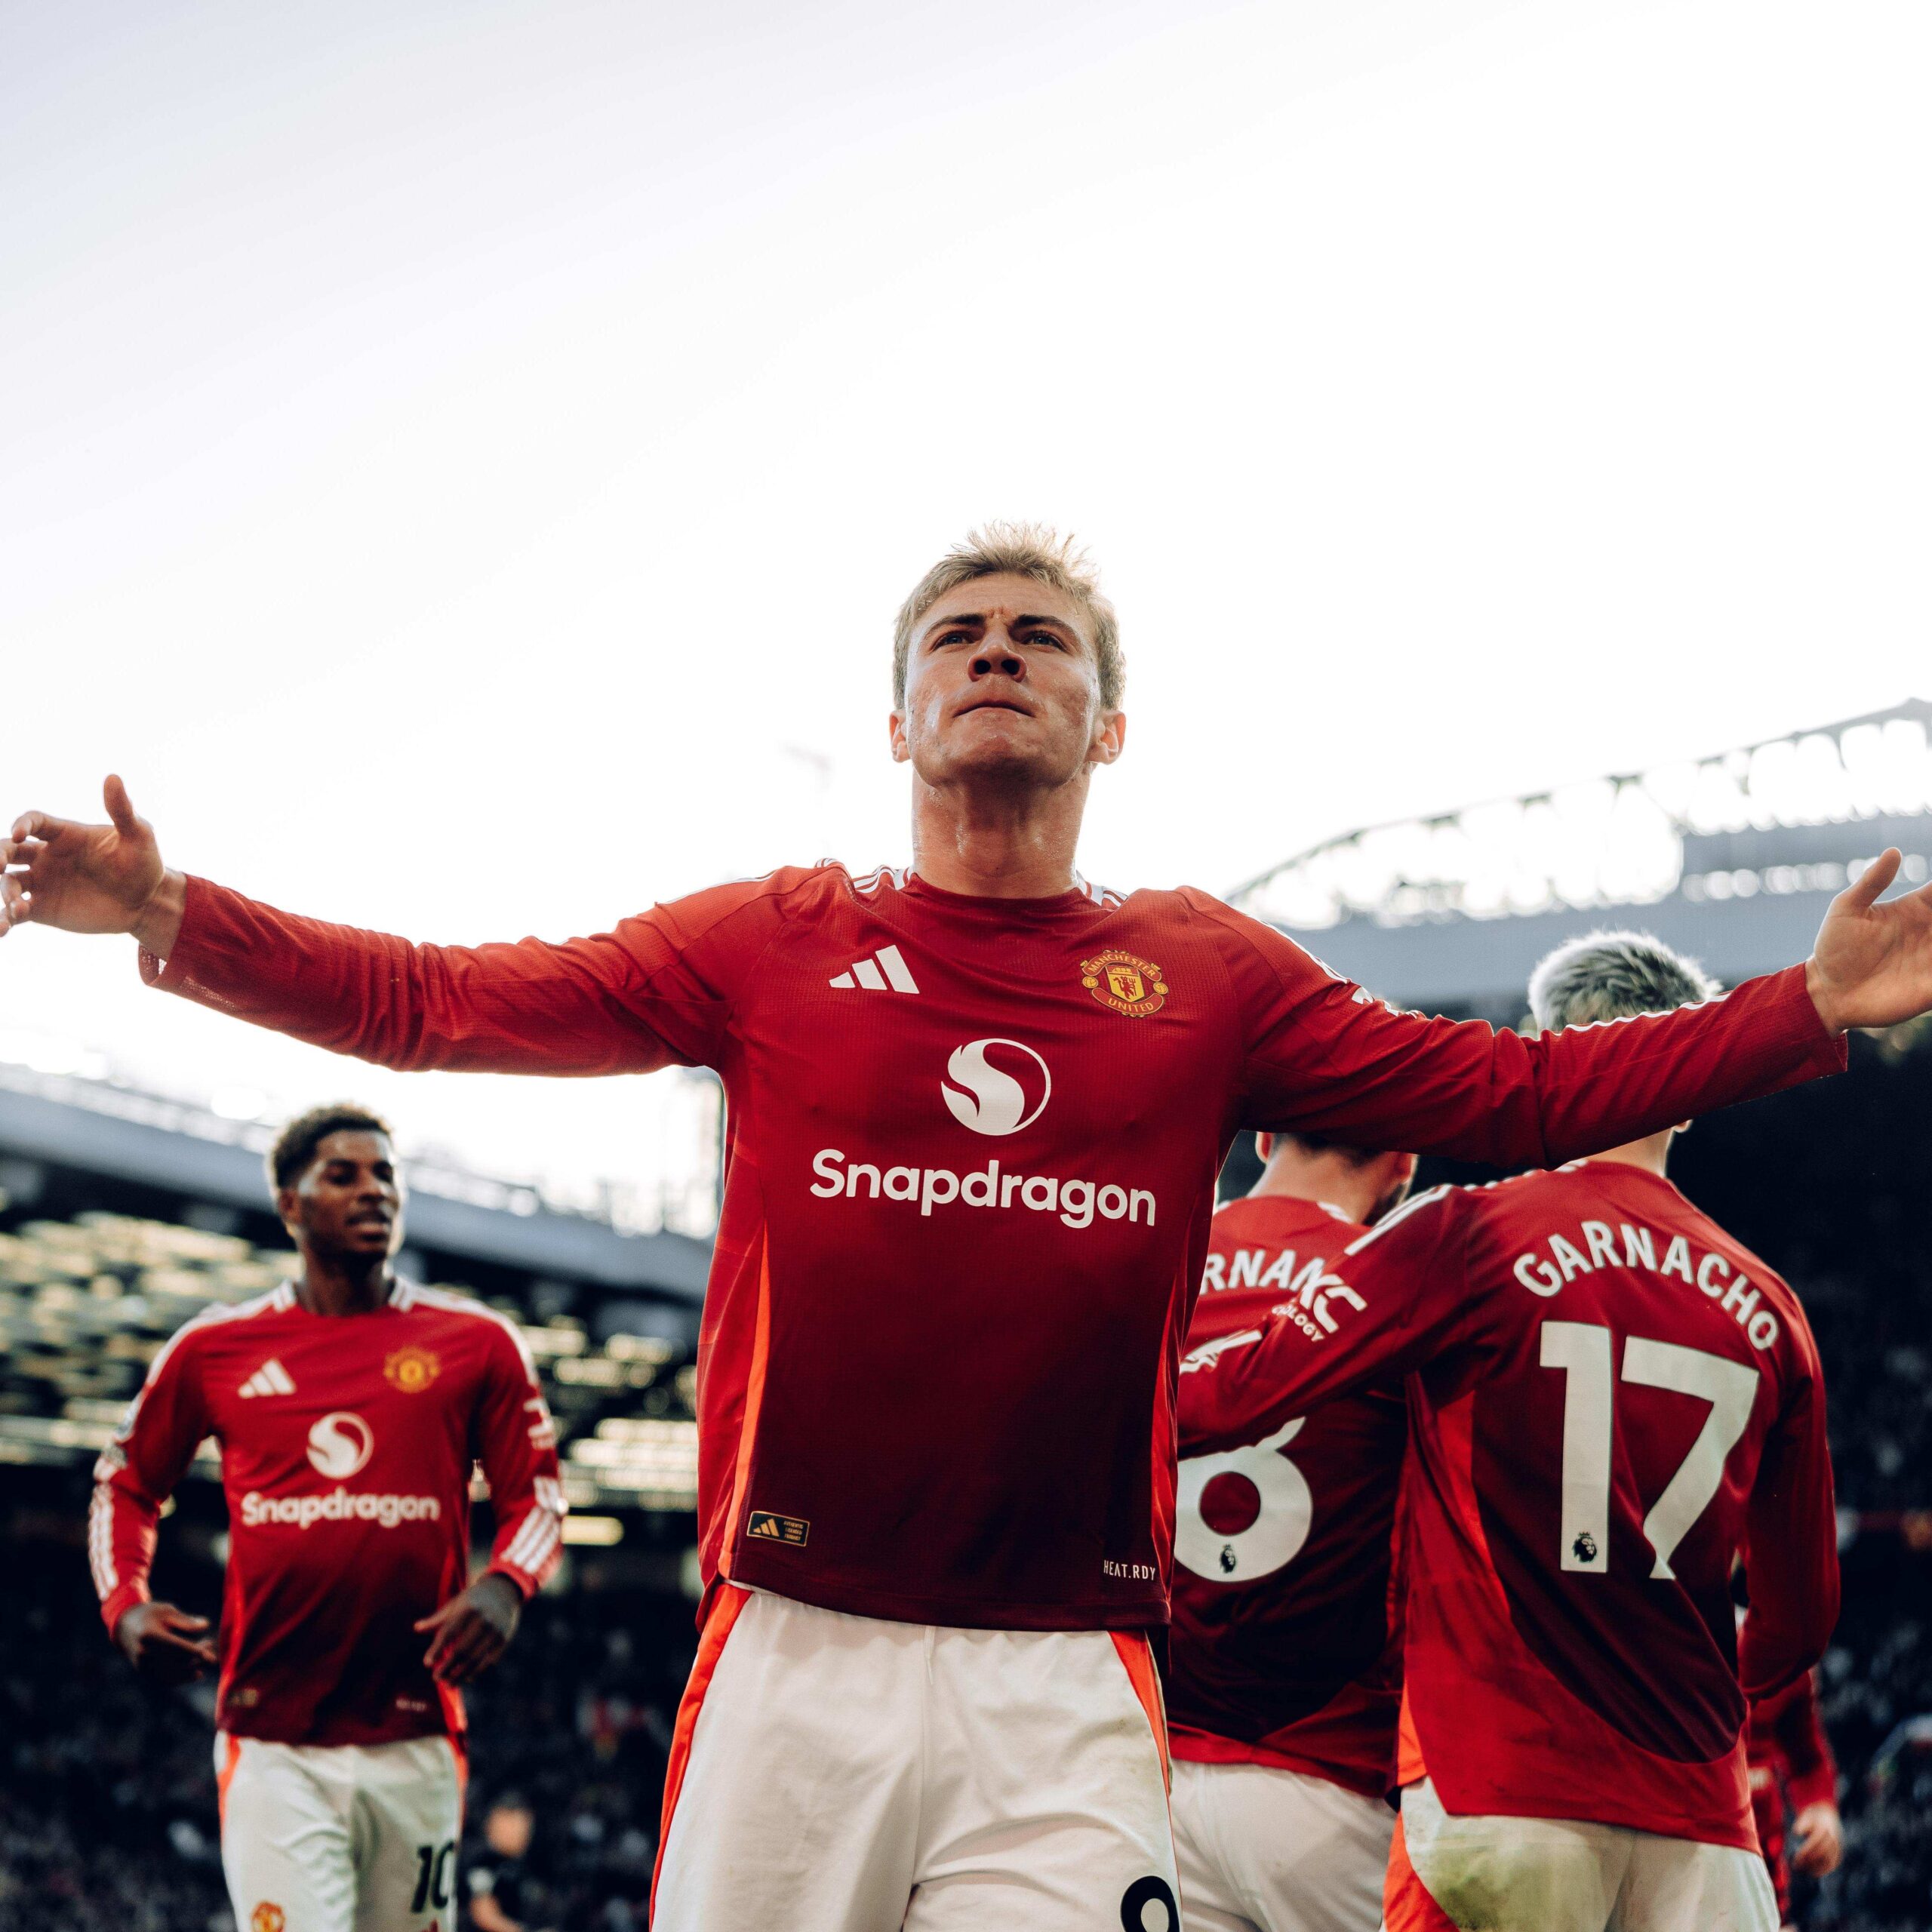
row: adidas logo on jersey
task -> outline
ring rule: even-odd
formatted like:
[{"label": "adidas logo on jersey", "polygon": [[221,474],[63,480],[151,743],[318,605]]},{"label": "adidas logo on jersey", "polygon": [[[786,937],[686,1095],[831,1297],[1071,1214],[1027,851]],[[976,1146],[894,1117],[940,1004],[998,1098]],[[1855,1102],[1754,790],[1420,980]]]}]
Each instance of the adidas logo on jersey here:
[{"label": "adidas logo on jersey", "polygon": [[896,944],[881,948],[874,956],[859,959],[851,969],[830,979],[828,984],[835,989],[889,990],[904,994],[917,995],[920,990]]},{"label": "adidas logo on jersey", "polygon": [[753,1510],[749,1512],[746,1534],[750,1537],[797,1547],[806,1546],[809,1538],[810,1521],[767,1512]]},{"label": "adidas logo on jersey", "polygon": [[295,1392],[294,1382],[278,1358],[272,1358],[245,1381],[238,1392],[242,1398],[291,1395]]}]

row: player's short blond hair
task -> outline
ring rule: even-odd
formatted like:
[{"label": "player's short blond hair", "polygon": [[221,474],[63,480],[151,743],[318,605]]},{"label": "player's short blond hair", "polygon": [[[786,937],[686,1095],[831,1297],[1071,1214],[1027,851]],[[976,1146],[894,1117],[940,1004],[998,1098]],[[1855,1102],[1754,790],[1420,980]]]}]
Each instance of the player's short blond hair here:
[{"label": "player's short blond hair", "polygon": [[895,705],[903,708],[909,653],[915,626],[936,602],[959,586],[978,578],[1001,574],[1018,575],[1049,585],[1074,600],[1091,624],[1098,667],[1101,704],[1107,710],[1118,709],[1124,695],[1124,665],[1115,608],[1100,590],[1097,571],[1082,549],[1045,525],[995,521],[972,531],[924,574],[900,609],[895,624],[893,685]]},{"label": "player's short blond hair", "polygon": [[1533,971],[1527,989],[1531,1021],[1538,1031],[1553,1033],[1568,1026],[1667,1012],[1712,998],[1721,989],[1697,962],[1678,954],[1651,934],[1638,931],[1600,930],[1566,942],[1544,958]]}]

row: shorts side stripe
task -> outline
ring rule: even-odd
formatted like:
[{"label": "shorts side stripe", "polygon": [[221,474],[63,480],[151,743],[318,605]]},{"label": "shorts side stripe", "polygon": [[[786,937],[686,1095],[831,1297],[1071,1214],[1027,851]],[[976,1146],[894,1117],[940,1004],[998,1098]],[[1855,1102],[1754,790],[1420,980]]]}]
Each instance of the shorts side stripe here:
[{"label": "shorts side stripe", "polygon": [[1407,1852],[1403,1822],[1398,1815],[1395,1823],[1384,1884],[1384,1932],[1457,1932],[1454,1922],[1442,1910],[1413,1869]]},{"label": "shorts side stripe", "polygon": [[730,1634],[751,1592],[728,1583],[721,1583],[703,1629],[691,1672],[679,1706],[666,1767],[659,1844],[652,1879],[650,1903],[651,1917],[655,1919],[657,1894],[671,1833],[673,1816],[688,1764],[694,1734],[703,1703]]},{"label": "shorts side stripe", "polygon": [[1148,1641],[1142,1634],[1115,1630],[1109,1634],[1149,1724],[1160,1755],[1164,1783],[1171,1789],[1171,1763],[1164,1703],[1158,1676]]},{"label": "shorts side stripe", "polygon": [[223,1739],[223,1760],[217,1773],[218,1822],[225,1825],[226,1807],[229,1789],[238,1765],[242,1749],[242,1739],[232,1734],[227,1734]]}]

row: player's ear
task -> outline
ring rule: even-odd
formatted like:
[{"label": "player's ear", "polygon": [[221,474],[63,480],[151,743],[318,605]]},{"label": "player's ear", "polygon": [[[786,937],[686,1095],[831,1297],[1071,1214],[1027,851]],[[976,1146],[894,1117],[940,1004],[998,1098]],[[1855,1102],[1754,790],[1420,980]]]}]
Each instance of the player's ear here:
[{"label": "player's ear", "polygon": [[906,729],[906,714],[903,709],[896,709],[889,715],[888,725],[891,755],[895,761],[905,762],[909,760],[910,754]]},{"label": "player's ear", "polygon": [[1100,712],[1090,746],[1089,764],[1109,764],[1118,758],[1124,746],[1127,722],[1124,712],[1117,709]]}]

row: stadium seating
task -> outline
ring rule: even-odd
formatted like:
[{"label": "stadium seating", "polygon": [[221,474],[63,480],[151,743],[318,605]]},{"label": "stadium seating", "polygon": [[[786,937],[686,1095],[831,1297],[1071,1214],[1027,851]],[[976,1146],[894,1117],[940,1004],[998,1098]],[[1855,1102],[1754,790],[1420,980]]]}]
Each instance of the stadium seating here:
[{"label": "stadium seating", "polygon": [[[155,1352],[181,1323],[213,1302],[235,1302],[269,1290],[289,1273],[294,1256],[254,1247],[245,1238],[118,1214],[86,1211],[70,1221],[29,1220],[0,1238],[0,1461],[87,1460],[107,1441]],[[695,1507],[694,1371],[682,1346],[657,1337],[616,1333],[599,1344],[571,1317],[538,1321],[518,1302],[504,1297],[495,1305],[516,1320],[537,1362],[560,1429],[568,1497],[574,1508],[633,1507],[683,1511]],[[211,1451],[198,1461],[202,1474],[214,1472]]]}]

